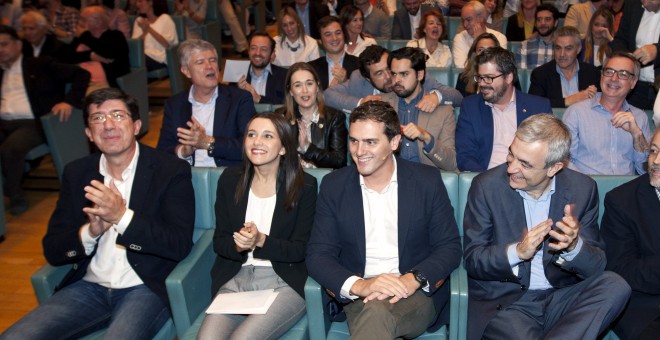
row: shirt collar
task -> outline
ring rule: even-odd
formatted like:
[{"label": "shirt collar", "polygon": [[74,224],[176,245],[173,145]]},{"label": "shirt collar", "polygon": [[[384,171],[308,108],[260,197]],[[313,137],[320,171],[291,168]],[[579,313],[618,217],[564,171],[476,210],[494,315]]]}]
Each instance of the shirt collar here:
[{"label": "shirt collar", "polygon": [[544,192],[538,199],[534,200],[530,194],[526,191],[520,189],[516,189],[516,191],[520,194],[523,199],[528,200],[533,200],[541,202],[542,201],[547,201],[552,195],[555,191],[555,187],[556,177],[553,177],[551,180],[550,185],[548,190],[544,191]]},{"label": "shirt collar", "polygon": [[[343,65],[343,63],[346,53],[344,50],[342,53],[342,55],[339,61],[339,65]],[[334,65],[334,63],[330,57],[326,55],[326,60],[329,65]]]},{"label": "shirt collar", "polygon": [[259,76],[259,77],[254,74],[254,70],[252,66],[251,64],[249,70],[249,71],[252,79],[259,78],[266,76],[268,74],[272,74],[272,70],[270,62],[264,69],[264,70],[261,76]]},{"label": "shirt collar", "polygon": [[218,95],[218,86],[215,87],[213,95],[209,101],[210,102],[204,103],[198,102],[194,97],[194,89],[195,85],[191,85],[191,89],[189,92],[188,101],[194,106],[206,105],[211,103],[215,103],[217,99]]},{"label": "shirt collar", "polygon": [[[508,103],[507,107],[510,105],[514,104],[515,106],[516,100],[516,91],[515,88],[512,94],[511,98]],[[485,104],[490,107],[493,108],[494,106],[495,105],[489,102],[485,101]]]},{"label": "shirt collar", "polygon": [[[393,154],[391,156],[393,160],[394,164],[394,170],[389,182],[387,186],[380,192],[378,193],[385,193],[392,187],[392,183],[398,183],[398,175],[397,177],[398,171],[397,161],[396,156],[395,158]],[[361,187],[369,192],[375,192],[375,191],[367,187],[364,181],[364,177],[360,174],[359,175],[359,182]]]},{"label": "shirt collar", "polygon": [[[579,63],[576,58],[576,71],[573,76],[573,77],[577,77],[578,74],[580,69]],[[555,65],[556,72],[562,76],[563,76],[563,73],[562,73],[560,68],[558,64],[556,62]]]},{"label": "shirt collar", "polygon": [[15,62],[10,65],[3,65],[2,67],[5,71],[10,69],[16,65],[21,65],[23,57],[22,53],[21,52]]},{"label": "shirt collar", "polygon": [[[603,111],[608,111],[600,104],[600,100],[602,96],[602,92],[597,92],[595,96],[589,100],[591,100],[591,101],[590,105],[592,109],[599,109]],[[621,107],[622,112],[623,111],[627,111],[631,110],[631,107],[625,99]]]},{"label": "shirt collar", "polygon": [[[137,164],[137,160],[139,156],[140,150],[138,142],[136,140],[136,150],[134,154],[133,158],[126,168],[122,172],[122,178],[116,180],[125,181],[129,177],[131,173],[134,173]],[[102,154],[100,159],[99,168],[99,172],[102,176],[107,177],[105,176],[110,176],[107,169],[107,160],[104,153]]]}]

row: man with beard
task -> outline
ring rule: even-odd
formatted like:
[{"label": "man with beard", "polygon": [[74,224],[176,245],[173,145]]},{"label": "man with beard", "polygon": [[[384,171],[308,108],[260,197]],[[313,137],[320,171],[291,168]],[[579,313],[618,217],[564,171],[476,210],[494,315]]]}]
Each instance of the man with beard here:
[{"label": "man with beard", "polygon": [[418,27],[422,14],[431,8],[427,5],[422,5],[420,0],[403,0],[403,7],[396,10],[393,16],[392,39],[400,39],[409,40],[413,39],[413,34]]},{"label": "man with beard", "polygon": [[[360,65],[359,69],[354,71],[348,81],[327,89],[324,93],[327,105],[346,112],[350,112],[362,103],[373,100],[382,100],[382,94],[391,92],[393,85],[392,78],[388,63],[389,50],[377,45],[370,45],[359,55]],[[424,112],[433,112],[439,104],[460,106],[463,98],[461,94],[454,88],[438,83],[434,78],[426,78],[423,87],[424,95],[416,106],[420,110]]]},{"label": "man with beard", "polygon": [[626,100],[626,96],[635,86],[639,78],[640,64],[631,53],[619,51],[614,53],[605,61],[600,81],[602,93],[598,93],[592,98],[570,106],[562,117],[571,132],[572,138],[570,168],[591,175],[626,175],[643,174],[645,170],[643,164],[647,159],[648,141],[651,136],[648,117],[643,111],[629,104]]},{"label": "man with beard", "polygon": [[255,32],[250,37],[248,51],[250,62],[250,67],[247,75],[240,78],[237,84],[239,88],[247,91],[251,93],[254,103],[275,104],[282,104],[285,96],[285,90],[282,85],[285,83],[287,70],[281,67],[271,64],[275,57],[275,41],[267,32]]},{"label": "man with beard", "polygon": [[487,48],[476,58],[477,70],[475,81],[479,86],[480,93],[465,98],[462,104],[456,130],[456,140],[457,164],[460,171],[483,171],[504,163],[509,152],[508,148],[514,136],[517,126],[526,118],[537,113],[551,113],[552,109],[548,100],[544,98],[523,93],[515,88],[514,81],[518,78],[513,53],[500,47]]},{"label": "man with beard", "polygon": [[467,339],[595,339],[623,309],[630,295],[630,286],[616,273],[606,271],[605,244],[599,235],[598,220],[598,193],[595,181],[587,176],[565,168],[569,160],[571,135],[566,126],[551,113],[530,116],[521,123],[509,148],[505,163],[475,177],[469,190],[464,220],[464,262],[468,277],[469,300],[468,304]]},{"label": "man with beard", "polygon": [[522,42],[520,51],[516,54],[518,69],[533,69],[551,61],[553,57],[553,33],[556,29],[558,25],[559,13],[557,9],[553,6],[548,4],[543,4],[537,7],[536,14],[535,28],[537,33],[534,37]]},{"label": "man with beard", "polygon": [[403,136],[399,153],[400,158],[437,167],[443,170],[456,171],[456,158],[454,134],[456,125],[452,107],[445,105],[440,105],[431,113],[421,112],[416,106],[423,96],[422,85],[426,76],[425,53],[419,48],[406,47],[392,52],[388,59],[394,84],[393,93],[383,94],[382,100],[389,103],[397,112],[401,126],[401,132]]},{"label": "man with beard", "polygon": [[188,39],[179,45],[178,50],[182,73],[192,81],[190,90],[185,90],[170,98],[165,104],[163,122],[157,148],[176,155],[180,158],[188,161],[191,165],[199,167],[213,167],[237,164],[242,160],[243,154],[242,148],[245,131],[248,122],[255,113],[255,108],[249,93],[232,86],[218,84],[219,73],[217,52],[214,46],[207,41],[196,39]]},{"label": "man with beard", "polygon": [[352,72],[359,68],[359,59],[356,57],[345,52],[345,41],[341,23],[338,17],[334,16],[327,16],[318,21],[318,29],[320,33],[322,45],[325,51],[325,55],[309,62],[309,65],[313,67],[319,77],[321,88],[324,90],[347,81]]},{"label": "man with beard", "polygon": [[599,91],[600,73],[596,67],[588,63],[578,62],[577,57],[581,50],[581,44],[580,35],[577,29],[571,26],[564,26],[556,31],[554,38],[554,59],[532,71],[529,93],[550,99],[553,108],[564,108],[578,102],[592,98]]},{"label": "man with beard", "polygon": [[621,317],[614,323],[614,332],[623,339],[657,339],[660,329],[660,269],[658,265],[660,257],[660,234],[657,227],[660,216],[660,131],[656,131],[651,143],[648,160],[648,173],[610,191],[605,198],[605,210],[601,225],[601,234],[606,244],[607,269],[614,271],[623,277],[632,288],[631,298]]}]

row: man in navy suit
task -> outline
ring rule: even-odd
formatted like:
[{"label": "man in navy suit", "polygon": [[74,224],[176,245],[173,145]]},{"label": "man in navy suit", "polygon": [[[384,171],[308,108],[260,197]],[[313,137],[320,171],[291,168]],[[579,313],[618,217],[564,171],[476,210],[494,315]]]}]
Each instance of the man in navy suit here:
[{"label": "man in navy suit", "polygon": [[248,122],[255,113],[254,103],[249,93],[233,86],[218,84],[219,74],[217,51],[213,45],[205,41],[197,39],[188,39],[179,45],[178,51],[181,61],[181,72],[193,82],[192,87],[170,98],[165,105],[163,123],[157,148],[176,155],[180,158],[187,160],[192,166],[226,166],[239,163],[242,159],[242,150],[243,138]]},{"label": "man in navy suit", "polygon": [[509,148],[505,163],[475,177],[469,191],[464,220],[464,260],[469,288],[467,339],[595,339],[623,309],[630,295],[630,287],[618,274],[604,271],[606,262],[603,242],[598,233],[598,195],[596,183],[587,176],[566,168],[569,160],[571,135],[566,126],[552,114],[532,115],[521,123]]},{"label": "man in navy suit", "polygon": [[483,171],[492,168],[505,162],[509,146],[514,136],[517,126],[526,118],[537,113],[552,113],[552,109],[548,100],[537,96],[525,94],[515,89],[514,81],[518,79],[513,53],[500,47],[486,49],[476,60],[478,69],[475,77],[479,86],[480,93],[465,98],[462,103],[456,129],[456,139],[457,164],[460,171]]},{"label": "man in navy suit", "polygon": [[187,163],[167,154],[137,143],[136,137],[141,126],[137,101],[120,90],[109,88],[94,91],[85,99],[83,115],[86,126],[85,133],[101,152],[70,163],[64,170],[61,192],[43,241],[44,254],[48,262],[54,266],[74,264],[59,286],[60,290],[45,302],[7,330],[0,338],[7,339],[51,339],[78,338],[107,327],[106,338],[119,339],[142,339],[153,338],[170,316],[169,303],[164,281],[179,261],[185,258],[191,249],[195,207],[190,168]]},{"label": "man in navy suit", "polygon": [[451,203],[437,169],[393,157],[401,142],[401,128],[396,112],[389,104],[379,101],[371,101],[357,107],[350,116],[350,151],[355,165],[335,171],[324,178],[317,201],[315,224],[308,244],[306,261],[309,274],[323,286],[344,307],[352,339],[374,339],[415,338],[428,329],[433,330],[449,322],[449,286],[447,279],[460,262],[460,241]]},{"label": "man in navy suit", "polygon": [[615,323],[614,331],[622,339],[656,339],[660,333],[660,275],[660,231],[657,227],[660,219],[660,130],[657,130],[652,140],[648,160],[648,173],[637,178],[610,191],[605,197],[605,210],[601,225],[601,233],[606,244],[607,268],[619,274],[628,282],[632,289],[630,301],[620,317]]},{"label": "man in navy suit", "polygon": [[237,84],[238,87],[251,93],[254,103],[273,104],[280,105],[284,104],[284,98],[286,91],[284,87],[287,73],[287,69],[271,64],[275,57],[275,41],[267,32],[255,32],[250,36],[249,41],[248,53],[250,61],[250,66],[247,75],[240,78]]}]

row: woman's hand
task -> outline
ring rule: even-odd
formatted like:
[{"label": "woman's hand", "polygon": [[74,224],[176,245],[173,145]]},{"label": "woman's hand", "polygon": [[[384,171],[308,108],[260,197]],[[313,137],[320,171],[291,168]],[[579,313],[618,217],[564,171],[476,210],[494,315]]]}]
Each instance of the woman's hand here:
[{"label": "woman's hand", "polygon": [[253,222],[245,222],[243,227],[237,232],[233,232],[233,237],[236,247],[237,251],[240,252],[252,250],[256,247],[262,247],[265,241],[266,235],[260,232],[257,227]]}]

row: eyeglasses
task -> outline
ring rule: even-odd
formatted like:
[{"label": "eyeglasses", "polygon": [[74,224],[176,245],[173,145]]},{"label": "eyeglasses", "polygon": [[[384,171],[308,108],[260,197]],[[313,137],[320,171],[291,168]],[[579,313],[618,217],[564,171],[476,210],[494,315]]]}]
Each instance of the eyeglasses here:
[{"label": "eyeglasses", "polygon": [[477,84],[481,82],[482,81],[486,84],[492,84],[494,79],[498,78],[504,75],[505,74],[501,74],[497,76],[482,76],[476,75],[474,76],[474,80]]},{"label": "eyeglasses", "polygon": [[618,78],[622,80],[626,80],[633,76],[633,73],[629,71],[625,70],[617,70],[610,68],[607,68],[603,69],[602,74],[606,77],[610,78],[614,76],[615,72],[617,74]]},{"label": "eyeglasses", "polygon": [[121,110],[114,110],[108,113],[98,112],[90,114],[89,119],[90,124],[100,124],[105,123],[108,118],[115,122],[120,122],[128,119],[130,115],[127,111]]}]

